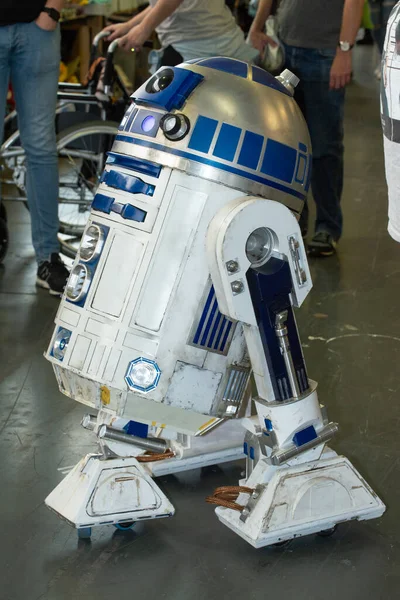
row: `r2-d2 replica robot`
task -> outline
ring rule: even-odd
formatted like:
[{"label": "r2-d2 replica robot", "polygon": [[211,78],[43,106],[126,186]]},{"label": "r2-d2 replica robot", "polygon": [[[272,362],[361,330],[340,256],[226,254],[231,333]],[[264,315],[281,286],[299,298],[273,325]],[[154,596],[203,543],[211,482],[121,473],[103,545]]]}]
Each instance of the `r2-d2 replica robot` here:
[{"label": "r2-d2 replica robot", "polygon": [[225,57],[192,61],[173,68],[162,68],[133,94],[133,101],[121,124],[92,206],[92,211],[56,317],[56,327],[47,353],[62,392],[93,409],[81,423],[96,433],[100,450],[83,458],[48,497],[45,503],[87,537],[92,527],[111,523],[123,528],[139,520],[173,516],[174,507],[158,486],[155,477],[246,457],[246,473],[239,485],[218,489],[208,500],[216,505],[218,519],[257,548],[311,533],[333,530],[339,522],[376,518],[383,514],[385,506],[349,462],[326,446],[337,430],[318,401],[315,382],[308,377],[293,310],[301,305],[313,286],[297,220],[310,184],[311,148],[306,124],[292,96],[296,77],[287,70],[277,79],[258,67]]}]

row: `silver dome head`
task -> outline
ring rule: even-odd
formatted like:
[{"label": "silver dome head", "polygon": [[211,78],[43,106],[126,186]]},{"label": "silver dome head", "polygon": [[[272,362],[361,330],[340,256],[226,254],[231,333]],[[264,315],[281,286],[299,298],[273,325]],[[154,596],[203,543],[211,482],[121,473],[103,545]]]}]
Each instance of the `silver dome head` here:
[{"label": "silver dome head", "polygon": [[135,105],[130,107],[122,122],[116,141],[116,151],[126,152],[125,142],[136,144],[132,154],[150,161],[182,170],[196,176],[215,181],[247,193],[279,201],[300,213],[308,189],[311,172],[311,146],[307,126],[298,106],[284,83],[259,67],[234,59],[218,57],[196,60],[173,67],[162,67],[132,95]]}]

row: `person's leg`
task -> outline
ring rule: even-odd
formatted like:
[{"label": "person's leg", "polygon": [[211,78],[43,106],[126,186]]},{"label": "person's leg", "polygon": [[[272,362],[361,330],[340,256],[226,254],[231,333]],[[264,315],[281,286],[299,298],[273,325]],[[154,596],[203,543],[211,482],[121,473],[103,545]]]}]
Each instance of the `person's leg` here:
[{"label": "person's leg", "polygon": [[379,53],[382,54],[385,32],[383,22],[384,0],[369,0],[369,9],[370,13],[371,21],[373,25],[372,34],[374,41],[379,49]]},{"label": "person's leg", "polygon": [[[300,215],[299,224],[303,238],[306,239],[308,232],[309,212],[308,199],[306,196],[304,203],[303,209]],[[295,72],[297,71],[296,64],[296,48],[285,46],[285,67]],[[305,106],[304,95],[301,89],[297,88],[295,98],[298,105],[304,116],[305,114]]]},{"label": "person's leg", "polygon": [[42,30],[34,23],[16,25],[16,36],[11,65],[11,79],[15,95],[21,139],[26,154],[27,166],[27,197],[31,216],[32,240],[38,264],[50,260],[51,254],[60,251],[57,236],[59,226],[58,217],[58,162],[56,146],[55,116],[60,57],[60,37],[58,28],[52,32]]},{"label": "person's leg", "polygon": [[334,91],[329,90],[329,76],[331,67],[336,50],[316,50],[296,49],[295,54],[290,49],[287,53],[288,65],[300,78],[297,94],[301,101],[303,111],[309,128],[313,153],[313,170],[311,184],[313,195],[317,209],[317,215],[315,227],[316,233],[324,232],[330,235],[336,242],[342,235],[342,213],[340,204],[343,185],[343,132],[344,102],[345,94],[344,90]]},{"label": "person's leg", "polygon": [[11,26],[6,26],[4,27],[0,27],[0,144],[3,138],[3,126],[5,115],[6,101],[9,81],[10,65],[10,52]]},{"label": "person's leg", "polygon": [[343,125],[345,90],[329,91],[324,85],[313,82],[304,82],[304,93],[307,116],[313,148],[313,171],[311,181],[311,187],[317,210],[315,232],[323,231],[328,232],[337,242],[342,234],[343,220],[341,206],[341,198],[343,187],[344,148],[343,143]]}]

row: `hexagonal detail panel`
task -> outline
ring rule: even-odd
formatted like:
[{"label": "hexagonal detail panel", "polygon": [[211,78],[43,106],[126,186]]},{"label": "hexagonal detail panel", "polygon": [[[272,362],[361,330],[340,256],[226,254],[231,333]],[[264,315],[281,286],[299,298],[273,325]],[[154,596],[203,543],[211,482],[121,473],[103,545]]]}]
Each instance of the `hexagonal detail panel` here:
[{"label": "hexagonal detail panel", "polygon": [[143,357],[139,357],[129,362],[125,378],[125,380],[129,389],[146,393],[151,391],[156,388],[159,382],[161,374],[161,371],[158,365],[155,361]]}]

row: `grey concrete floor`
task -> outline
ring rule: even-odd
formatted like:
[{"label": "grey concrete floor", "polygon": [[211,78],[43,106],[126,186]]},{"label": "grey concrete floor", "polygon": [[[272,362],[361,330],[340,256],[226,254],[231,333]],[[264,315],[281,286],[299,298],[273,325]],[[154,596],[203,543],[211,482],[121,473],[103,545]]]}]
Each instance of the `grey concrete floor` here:
[{"label": "grey concrete floor", "polygon": [[78,425],[85,409],[59,393],[49,364],[41,357],[50,337],[57,301],[34,287],[35,263],[29,240],[29,215],[23,206],[8,206],[12,243],[5,265],[0,268],[0,596],[1,600],[90,600],[143,598],[147,600],[201,600],[223,598],[245,598],[256,600],[267,597],[325,600],[391,599],[400,598],[400,446],[399,439],[400,409],[399,397],[400,321],[398,314],[400,287],[400,248],[386,234],[387,197],[384,176],[378,102],[378,85],[372,76],[372,49],[356,49],[355,79],[348,91],[346,122],[346,175],[344,196],[345,232],[337,257],[311,263],[315,289],[298,315],[310,376],[319,381],[320,397],[329,409],[330,417],[342,426],[333,447],[350,458],[388,505],[388,512],[378,521],[343,524],[331,539],[312,537],[295,540],[288,547],[255,550],[219,523],[204,499],[217,485],[236,483],[243,465],[238,464],[162,478],[161,485],[177,508],[175,518],[141,524],[132,531],[122,533],[110,527],[95,529],[91,542],[78,542],[75,532],[44,507],[43,499],[62,478],[61,468],[71,465],[93,447],[90,435]]}]

